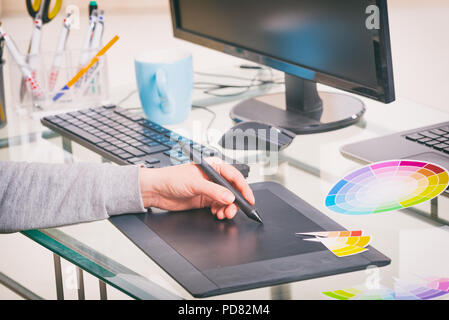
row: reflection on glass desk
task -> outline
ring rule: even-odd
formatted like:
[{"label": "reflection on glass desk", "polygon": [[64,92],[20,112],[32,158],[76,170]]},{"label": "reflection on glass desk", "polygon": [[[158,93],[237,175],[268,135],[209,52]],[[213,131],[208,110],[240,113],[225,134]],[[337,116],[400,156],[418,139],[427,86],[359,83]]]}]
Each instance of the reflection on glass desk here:
[{"label": "reflection on glass desk", "polygon": [[[449,257],[447,249],[449,238],[449,200],[442,196],[432,201],[410,209],[364,216],[347,216],[332,212],[325,207],[324,200],[332,185],[347,173],[361,165],[342,156],[340,149],[343,145],[369,138],[432,124],[449,116],[443,112],[400,98],[392,104],[386,105],[366,100],[367,110],[364,121],[357,125],[327,133],[297,136],[291,145],[275,157],[280,161],[267,170],[267,163],[256,159],[267,159],[254,152],[250,155],[237,151],[223,151],[226,155],[239,160],[249,160],[251,168],[249,182],[268,181],[277,181],[340,224],[351,230],[363,229],[372,236],[372,245],[393,260],[390,265],[379,269],[371,268],[361,271],[224,295],[217,298],[244,299],[328,299],[322,292],[369,284],[377,284],[394,289],[394,278],[412,282],[415,277],[449,277]],[[44,230],[27,231],[22,233],[55,254],[56,279],[58,298],[63,298],[62,280],[59,256],[79,267],[78,280],[83,278],[81,269],[100,279],[101,298],[107,297],[105,284],[113,286],[132,298],[141,299],[192,299],[190,295],[108,221],[99,221],[89,223]],[[103,162],[101,157],[76,144],[61,138],[40,125],[38,119],[22,119],[9,110],[9,125],[0,130],[0,159],[11,161],[38,161],[58,163],[83,162]],[[206,143],[208,139],[211,145],[218,148],[219,137],[233,125],[228,113],[237,101],[222,99],[215,100],[196,91],[193,105],[206,106],[216,114],[206,138],[206,130],[213,116],[209,111],[202,108],[193,108],[188,120],[180,124],[167,127],[196,141]],[[141,106],[136,94],[123,103],[123,107],[134,108]],[[264,89],[274,92],[283,90],[281,85]],[[126,90],[117,90],[117,101],[126,94]],[[84,298],[80,285],[78,297]]]}]

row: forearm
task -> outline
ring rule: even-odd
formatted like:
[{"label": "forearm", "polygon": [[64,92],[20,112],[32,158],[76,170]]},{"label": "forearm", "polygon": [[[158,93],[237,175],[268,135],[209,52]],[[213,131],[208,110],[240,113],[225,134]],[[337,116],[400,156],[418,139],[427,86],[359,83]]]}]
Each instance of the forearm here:
[{"label": "forearm", "polygon": [[52,227],[104,219],[117,214],[144,211],[140,193],[139,176],[139,169],[135,166],[119,166],[108,164],[77,164],[65,165],[30,163],[0,162],[0,232],[13,232],[22,230]]}]

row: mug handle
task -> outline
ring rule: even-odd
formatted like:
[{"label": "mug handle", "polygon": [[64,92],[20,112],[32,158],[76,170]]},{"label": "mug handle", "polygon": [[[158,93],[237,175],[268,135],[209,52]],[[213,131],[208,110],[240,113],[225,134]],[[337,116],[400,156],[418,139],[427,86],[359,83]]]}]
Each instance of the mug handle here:
[{"label": "mug handle", "polygon": [[159,98],[160,98],[160,107],[163,112],[167,114],[168,114],[172,113],[174,109],[174,105],[172,96],[169,92],[167,82],[167,77],[165,71],[162,69],[158,69],[155,76],[156,78],[156,86]]}]

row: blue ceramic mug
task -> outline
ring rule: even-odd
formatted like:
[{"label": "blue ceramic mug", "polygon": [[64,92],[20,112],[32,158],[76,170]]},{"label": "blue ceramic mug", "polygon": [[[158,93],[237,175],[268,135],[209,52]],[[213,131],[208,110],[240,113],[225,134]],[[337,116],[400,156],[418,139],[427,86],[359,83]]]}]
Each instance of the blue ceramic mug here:
[{"label": "blue ceramic mug", "polygon": [[174,124],[184,121],[188,116],[191,109],[191,104],[193,84],[193,73],[192,56],[190,53],[178,50],[162,50],[138,54],[135,58],[135,68],[137,84],[142,107],[148,119],[160,124]]}]

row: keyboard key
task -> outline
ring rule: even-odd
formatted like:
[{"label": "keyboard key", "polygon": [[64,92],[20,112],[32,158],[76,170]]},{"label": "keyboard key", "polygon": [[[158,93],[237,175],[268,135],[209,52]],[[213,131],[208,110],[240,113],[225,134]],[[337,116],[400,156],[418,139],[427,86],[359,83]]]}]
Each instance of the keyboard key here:
[{"label": "keyboard key", "polygon": [[177,144],[177,142],[170,140],[167,141],[163,143],[163,144],[169,147],[171,147]]},{"label": "keyboard key", "polygon": [[138,148],[141,150],[145,152],[145,154],[150,154],[159,153],[164,151],[169,150],[169,148],[163,145],[159,145],[155,146],[145,146]]},{"label": "keyboard key", "polygon": [[153,147],[160,145],[160,143],[155,141],[150,141],[152,142],[147,143],[148,146]]},{"label": "keyboard key", "polygon": [[115,138],[111,136],[105,138],[103,139],[111,144],[115,144],[120,143],[118,142],[120,141]]},{"label": "keyboard key", "polygon": [[115,112],[130,120],[135,121],[141,120],[142,118],[142,116],[135,114],[134,115],[131,111],[120,108],[120,109],[113,111]]},{"label": "keyboard key", "polygon": [[130,132],[126,132],[124,133],[131,137],[139,139],[139,138],[143,136],[141,134],[134,131],[130,130]]},{"label": "keyboard key", "polygon": [[417,133],[409,135],[408,136],[407,134],[406,139],[414,141],[416,141],[424,137],[424,136],[421,135]]},{"label": "keyboard key", "polygon": [[436,145],[440,143],[438,140],[431,140],[424,143],[428,146],[432,146]]},{"label": "keyboard key", "polygon": [[123,150],[130,153],[136,157],[140,157],[146,155],[144,154],[146,153],[141,150],[131,146],[123,148]]},{"label": "keyboard key", "polygon": [[115,155],[124,160],[126,160],[134,157],[133,155],[127,152],[121,151],[123,152],[115,153],[114,153]]},{"label": "keyboard key", "polygon": [[115,136],[117,139],[123,140],[128,138],[129,137],[123,134],[119,134]]},{"label": "keyboard key", "polygon": [[121,140],[127,143],[130,144],[133,142],[135,142],[137,141],[133,138],[127,136],[127,137],[123,139]]},{"label": "keyboard key", "polygon": [[152,129],[159,133],[164,134],[170,131],[158,125],[157,125],[152,128]]},{"label": "keyboard key", "polygon": [[108,142],[101,142],[96,145],[100,147],[103,148],[110,145]]},{"label": "keyboard key", "polygon": [[101,133],[103,134],[99,134],[96,136],[102,139],[107,140],[105,139],[111,137],[111,136],[105,133]]},{"label": "keyboard key", "polygon": [[[49,117],[44,117],[44,119],[50,122],[53,122],[58,119],[56,116],[47,116]],[[61,119],[58,120],[61,121]]]},{"label": "keyboard key", "polygon": [[427,138],[423,138],[416,141],[423,144],[431,140],[433,139]]},{"label": "keyboard key", "polygon": [[146,158],[145,161],[147,163],[151,165],[151,164],[155,164],[160,162],[160,160],[156,158],[152,157],[148,158]]},{"label": "keyboard key", "polygon": [[429,131],[434,134],[435,134],[440,136],[445,134],[447,132],[438,129],[434,129]]},{"label": "keyboard key", "polygon": [[439,136],[428,131],[424,131],[426,132],[420,132],[420,134],[424,136],[432,139],[436,139],[440,137]]},{"label": "keyboard key", "polygon": [[433,146],[434,148],[438,150],[442,150],[449,147],[449,144],[441,143],[442,144],[437,144]]},{"label": "keyboard key", "polygon": [[128,144],[132,146],[135,147],[144,146],[145,144],[140,141],[135,140],[132,142]]},{"label": "keyboard key", "polygon": [[67,121],[74,125],[79,126],[77,125],[83,124],[83,122],[75,118],[70,118],[72,119],[68,119]]},{"label": "keyboard key", "polygon": [[155,139],[154,138],[159,136],[159,134],[155,132],[151,132],[147,131],[148,132],[144,132],[144,135],[149,138],[151,139]]},{"label": "keyboard key", "polygon": [[112,153],[117,151],[118,150],[119,150],[116,146],[110,145],[103,148],[105,149],[105,150]]},{"label": "keyboard key", "polygon": [[69,125],[64,127],[64,129],[71,132],[76,135],[77,135],[86,140],[92,143],[97,144],[103,141],[103,140],[81,129],[73,125]]},{"label": "keyboard key", "polygon": [[449,153],[449,148],[444,148],[446,149],[440,150],[446,153]]},{"label": "keyboard key", "polygon": [[59,114],[55,116],[61,119],[66,120],[73,119],[73,117],[71,115],[67,114]]},{"label": "keyboard key", "polygon": [[118,142],[120,143],[116,143],[115,145],[120,148],[125,148],[130,145],[127,145],[129,144],[122,142]]},{"label": "keyboard key", "polygon": [[145,160],[144,160],[140,158],[134,157],[136,158],[132,158],[127,160],[129,163],[136,164],[145,164]]}]

